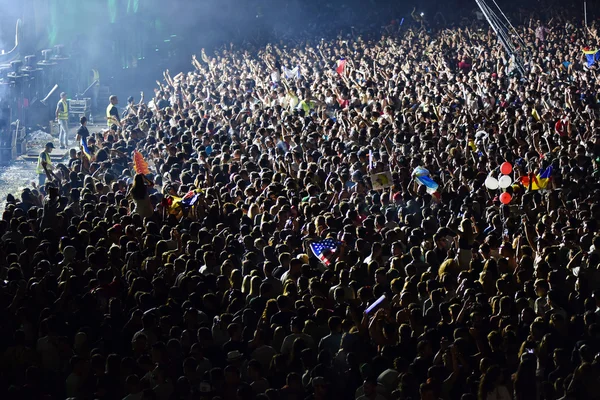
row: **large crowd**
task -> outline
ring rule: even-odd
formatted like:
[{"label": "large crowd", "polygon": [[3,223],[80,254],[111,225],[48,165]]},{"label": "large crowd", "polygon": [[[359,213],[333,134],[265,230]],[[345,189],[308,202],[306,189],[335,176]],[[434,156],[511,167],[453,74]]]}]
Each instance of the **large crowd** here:
[{"label": "large crowd", "polygon": [[588,66],[582,48],[596,45],[596,31],[559,18],[544,22],[533,20],[515,26],[527,47],[523,76],[516,70],[490,28],[476,21],[468,27],[446,29],[393,20],[378,38],[368,35],[291,44],[275,43],[253,52],[232,46],[211,56],[203,52],[192,60],[193,72],[172,75],[166,71],[150,102],[129,101],[121,122],[85,138],[87,144],[49,174],[44,187],[34,186],[8,198],[0,224],[0,352],[0,395],[3,399],[246,400],[304,399],[417,400],[452,399],[473,400],[599,399],[600,366],[600,155],[599,82],[595,65]]}]

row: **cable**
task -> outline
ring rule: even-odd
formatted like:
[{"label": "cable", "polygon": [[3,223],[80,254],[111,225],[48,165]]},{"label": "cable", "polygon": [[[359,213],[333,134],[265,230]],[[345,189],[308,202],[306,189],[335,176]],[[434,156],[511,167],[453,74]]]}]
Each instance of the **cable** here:
[{"label": "cable", "polygon": [[[522,58],[519,49],[526,49],[526,47],[518,33],[498,5],[495,0],[492,0],[504,18],[504,21],[498,16],[484,0],[475,0],[482,13],[498,38],[498,40],[507,53],[510,59],[514,60],[515,68],[520,73],[522,78],[525,78],[525,70]],[[511,33],[514,34],[520,43],[516,44],[511,37]]]},{"label": "cable", "polygon": [[526,48],[525,42],[523,40],[516,29],[500,8],[496,1],[497,0],[492,0],[495,5],[511,28],[516,37],[518,38],[522,48]]}]

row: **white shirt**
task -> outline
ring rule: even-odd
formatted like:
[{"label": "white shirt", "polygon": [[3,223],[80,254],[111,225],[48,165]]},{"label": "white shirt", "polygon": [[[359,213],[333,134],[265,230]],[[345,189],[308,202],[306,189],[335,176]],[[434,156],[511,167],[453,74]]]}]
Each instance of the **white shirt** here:
[{"label": "white shirt", "polygon": [[280,80],[280,72],[278,71],[273,71],[271,74],[271,79],[273,83],[278,83]]}]

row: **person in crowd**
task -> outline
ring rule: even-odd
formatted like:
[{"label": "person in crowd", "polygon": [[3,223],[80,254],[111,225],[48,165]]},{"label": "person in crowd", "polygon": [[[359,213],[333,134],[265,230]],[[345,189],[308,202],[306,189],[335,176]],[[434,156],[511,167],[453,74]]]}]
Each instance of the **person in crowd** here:
[{"label": "person in crowd", "polygon": [[56,120],[59,124],[59,139],[60,149],[66,149],[69,144],[68,140],[69,130],[69,105],[67,99],[67,94],[64,92],[60,92],[60,99],[57,105],[55,113]]},{"label": "person in crowd", "polygon": [[117,106],[118,102],[118,99],[116,95],[111,95],[109,98],[109,103],[106,109],[106,117],[108,126],[110,129],[114,125],[120,125],[121,121],[118,110]]},{"label": "person in crowd", "polygon": [[0,300],[2,304],[0,397],[10,399],[221,399],[225,400],[302,399],[482,399],[598,399],[600,311],[600,94],[595,62],[590,64],[581,49],[597,36],[593,25],[585,32],[567,8],[551,18],[515,19],[515,30],[528,50],[522,76],[483,21],[430,21],[423,12],[415,22],[379,20],[384,29],[351,30],[348,36],[303,37],[255,48],[245,45],[192,59],[193,71],[172,76],[166,71],[151,103],[141,102],[120,120],[114,96],[107,110],[110,126],[87,137],[90,156],[76,152],[45,191],[45,171],[53,145],[49,143],[38,161],[39,186],[7,197],[0,225]]},{"label": "person in crowd", "polygon": [[83,116],[80,119],[80,126],[77,131],[76,138],[76,143],[81,146],[83,147],[83,145],[87,146],[87,139],[90,135],[89,131],[87,127],[87,121],[88,123],[87,117]]},{"label": "person in crowd", "polygon": [[39,154],[36,168],[36,172],[38,176],[38,187],[42,189],[44,187],[47,177],[53,172],[54,168],[50,155],[54,148],[54,144],[51,142],[46,143],[43,151]]}]

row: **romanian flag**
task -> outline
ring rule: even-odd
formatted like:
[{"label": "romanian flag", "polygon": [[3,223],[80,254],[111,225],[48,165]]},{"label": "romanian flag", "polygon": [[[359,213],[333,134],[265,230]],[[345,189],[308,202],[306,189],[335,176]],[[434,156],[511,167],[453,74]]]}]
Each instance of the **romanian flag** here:
[{"label": "romanian flag", "polygon": [[[546,189],[550,181],[551,181],[553,168],[552,166],[548,166],[548,167],[538,174],[533,176],[531,184],[531,190],[542,190]],[[521,183],[526,187],[529,187],[530,182],[530,178],[528,176],[524,176],[520,178]]]},{"label": "romanian flag", "polygon": [[134,169],[136,173],[146,175],[150,174],[150,169],[149,171],[148,165],[141,153],[140,153],[136,150],[133,155],[133,159]]},{"label": "romanian flag", "polygon": [[83,154],[90,160],[92,155],[92,154],[87,144],[87,142],[85,138],[81,138],[81,146]]},{"label": "romanian flag", "polygon": [[338,59],[336,71],[339,75],[343,75],[345,70],[345,67],[347,62],[345,58],[341,58],[339,61]]},{"label": "romanian flag", "polygon": [[600,60],[600,50],[595,49],[593,50],[587,47],[583,49],[583,52],[586,57],[587,64],[588,68],[592,66],[597,62]]},{"label": "romanian flag", "polygon": [[181,215],[182,211],[182,200],[184,200],[180,197],[174,196],[168,196],[167,199],[166,204],[166,208],[168,213],[176,216]]}]

